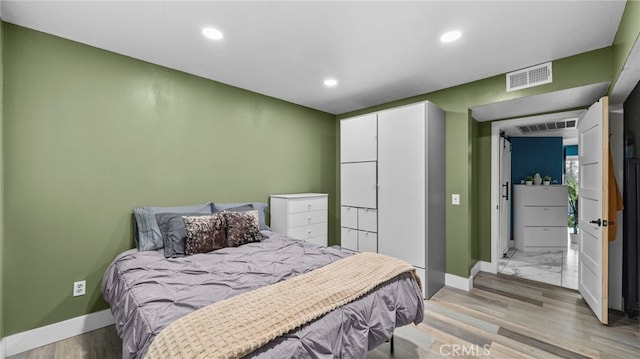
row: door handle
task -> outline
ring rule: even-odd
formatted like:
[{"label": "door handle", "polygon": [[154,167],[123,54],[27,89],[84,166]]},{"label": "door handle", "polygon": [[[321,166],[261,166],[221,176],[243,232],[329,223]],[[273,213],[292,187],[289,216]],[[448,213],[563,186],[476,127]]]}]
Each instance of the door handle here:
[{"label": "door handle", "polygon": [[598,220],[592,220],[588,222],[592,224],[597,224],[599,228],[602,224],[601,219],[596,219]]},{"label": "door handle", "polygon": [[505,198],[508,202],[509,198],[509,182],[507,181],[506,183],[502,185],[506,190],[506,194],[501,197]]}]

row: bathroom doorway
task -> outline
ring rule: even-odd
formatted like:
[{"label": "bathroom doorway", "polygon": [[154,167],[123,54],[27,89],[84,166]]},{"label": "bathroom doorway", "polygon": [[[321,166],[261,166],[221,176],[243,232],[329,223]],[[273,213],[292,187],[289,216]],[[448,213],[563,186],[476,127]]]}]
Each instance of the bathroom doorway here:
[{"label": "bathroom doorway", "polygon": [[[577,185],[578,173],[577,135],[576,124],[581,111],[568,112],[504,121],[500,128],[501,138],[505,136],[509,138],[513,151],[511,164],[500,163],[498,167],[502,169],[512,167],[512,184],[508,191],[513,199],[509,205],[511,214],[508,226],[500,225],[501,236],[508,230],[507,236],[510,240],[506,252],[500,244],[502,255],[498,262],[497,271],[500,273],[574,289],[578,289],[578,250],[576,236],[572,235],[574,229],[571,221],[576,211],[571,209],[569,192],[577,193],[568,187]],[[524,190],[532,190],[543,189],[544,184],[534,184],[527,186],[526,181],[539,172],[540,177],[550,176],[549,190],[561,189],[565,198],[547,207],[541,203],[534,204],[536,209],[553,210],[559,214],[553,223],[535,223],[533,227],[528,227],[525,231],[540,231],[535,240],[539,238],[540,242],[523,244],[516,241],[516,232],[521,239],[523,231],[514,226],[518,223],[517,201],[516,196]],[[547,157],[553,164],[553,168],[545,167]],[[553,236],[557,238],[552,242],[545,239]],[[499,156],[501,162],[505,157]],[[547,150],[551,154],[543,154]],[[500,213],[507,209],[501,208]]]}]

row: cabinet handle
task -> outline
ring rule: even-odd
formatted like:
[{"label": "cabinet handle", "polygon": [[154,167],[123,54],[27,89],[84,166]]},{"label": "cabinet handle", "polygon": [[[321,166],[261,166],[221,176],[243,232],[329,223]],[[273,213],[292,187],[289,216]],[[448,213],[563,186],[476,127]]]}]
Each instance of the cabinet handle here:
[{"label": "cabinet handle", "polygon": [[308,203],[308,209],[311,209],[311,203]]},{"label": "cabinet handle", "polygon": [[308,219],[308,222],[312,221],[311,220],[311,218],[309,215],[307,219]]}]

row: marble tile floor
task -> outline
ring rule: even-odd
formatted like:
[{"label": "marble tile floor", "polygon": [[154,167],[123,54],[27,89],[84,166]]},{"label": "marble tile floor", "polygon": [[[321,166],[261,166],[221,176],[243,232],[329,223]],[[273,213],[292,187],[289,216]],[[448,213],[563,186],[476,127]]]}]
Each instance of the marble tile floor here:
[{"label": "marble tile floor", "polygon": [[517,250],[514,248],[510,248],[506,257],[499,259],[498,271],[501,273],[572,289],[578,289],[578,251],[577,244],[571,244],[568,239],[566,250],[543,251],[539,252]]}]

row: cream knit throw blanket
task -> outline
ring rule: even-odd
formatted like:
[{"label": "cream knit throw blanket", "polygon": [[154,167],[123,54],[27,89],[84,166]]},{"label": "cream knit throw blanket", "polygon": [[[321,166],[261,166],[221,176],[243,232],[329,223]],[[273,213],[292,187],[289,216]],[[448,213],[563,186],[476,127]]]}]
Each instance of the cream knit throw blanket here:
[{"label": "cream knit throw blanket", "polygon": [[278,283],[257,289],[207,306],[176,320],[162,330],[153,341],[146,355],[146,359],[173,358],[241,358],[279,336],[284,334],[368,293],[378,285],[404,272],[410,272],[418,283],[420,283],[413,266],[401,260],[376,253],[360,253],[339,260],[320,268]]}]

